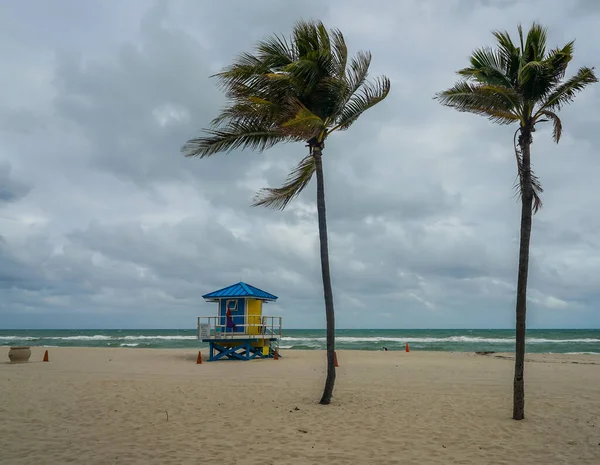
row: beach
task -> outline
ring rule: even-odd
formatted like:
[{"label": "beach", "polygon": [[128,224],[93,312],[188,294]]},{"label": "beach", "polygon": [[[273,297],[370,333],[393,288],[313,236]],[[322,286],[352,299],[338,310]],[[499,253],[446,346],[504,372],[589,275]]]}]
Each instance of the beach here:
[{"label": "beach", "polygon": [[325,352],[286,350],[280,360],[228,361],[196,364],[197,351],[191,349],[49,348],[49,363],[42,362],[45,347],[33,347],[29,364],[8,364],[8,347],[2,347],[0,369],[0,462],[10,464],[108,464],[318,464],[600,464],[600,355],[529,354],[526,365],[526,420],[512,421],[512,354],[477,355],[473,353],[378,351],[338,351],[339,364],[333,403],[327,407],[318,404],[325,376]]}]

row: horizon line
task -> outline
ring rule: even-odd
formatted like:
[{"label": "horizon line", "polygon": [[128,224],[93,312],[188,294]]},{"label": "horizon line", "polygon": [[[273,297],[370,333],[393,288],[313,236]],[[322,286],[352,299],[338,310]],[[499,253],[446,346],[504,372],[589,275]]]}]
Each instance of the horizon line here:
[{"label": "horizon line", "polygon": [[[112,328],[102,328],[98,327],[84,328],[13,328],[0,328],[0,332],[7,331],[90,331],[94,330],[99,331],[129,331],[133,330],[152,331],[197,331],[197,328],[186,327],[178,328],[136,328],[132,327]],[[467,327],[463,328],[336,328],[335,331],[393,331],[397,330],[412,331],[483,331],[499,330],[514,331],[515,327],[509,328],[470,328]],[[554,327],[533,327],[526,330],[588,330],[600,330],[600,328],[594,328],[568,327],[564,328]],[[318,328],[285,328],[282,330],[307,331],[326,331],[323,326]]]}]

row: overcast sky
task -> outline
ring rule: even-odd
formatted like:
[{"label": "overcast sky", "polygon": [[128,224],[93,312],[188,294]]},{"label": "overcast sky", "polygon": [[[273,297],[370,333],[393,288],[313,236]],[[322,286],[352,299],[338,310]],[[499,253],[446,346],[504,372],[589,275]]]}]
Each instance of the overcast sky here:
[{"label": "overcast sky", "polygon": [[[514,36],[518,22],[540,21],[548,27],[551,48],[577,39],[571,75],[578,66],[600,64],[600,2],[544,0],[285,1],[151,1],[41,0],[29,2],[3,2],[0,6],[1,103],[0,108],[0,328],[194,328],[196,315],[212,315],[216,309],[200,295],[242,280],[280,296],[265,312],[283,316],[286,328],[320,328],[325,326],[315,202],[316,181],[283,212],[249,207],[258,188],[278,185],[307,151],[302,144],[279,146],[265,153],[235,152],[203,160],[183,158],[179,147],[206,127],[224,102],[211,75],[271,32],[288,34],[294,22],[312,12],[328,26],[342,29],[351,52],[366,48],[373,53],[372,75],[387,74],[393,87],[386,101],[364,114],[350,130],[330,137],[324,159],[332,276],[338,327],[347,328],[513,328],[520,208],[512,187],[516,176],[511,127],[499,127],[478,116],[458,113],[433,101],[434,93],[451,86],[474,48],[493,44],[492,29],[506,29]],[[534,217],[530,266],[528,320],[530,327],[600,327],[600,157],[600,84],[589,88],[561,113],[565,132],[559,146],[552,143],[550,127],[535,132],[532,161],[545,189],[543,210]]]}]

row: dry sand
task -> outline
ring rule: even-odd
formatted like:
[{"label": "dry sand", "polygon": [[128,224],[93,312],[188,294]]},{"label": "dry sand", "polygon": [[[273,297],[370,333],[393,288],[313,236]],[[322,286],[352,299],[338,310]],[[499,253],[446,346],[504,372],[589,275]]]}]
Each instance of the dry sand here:
[{"label": "dry sand", "polygon": [[[191,350],[50,348],[50,363],[41,363],[44,348],[32,348],[31,363],[20,365],[0,363],[0,464],[260,464],[575,464],[600,464],[600,356],[529,356],[526,371],[527,394],[526,421],[511,421],[512,360],[466,353],[338,351],[340,366],[333,405],[318,405],[324,378],[324,353],[320,351],[285,351],[283,359],[195,364],[197,352]],[[8,348],[1,347],[2,358],[7,361]]]}]

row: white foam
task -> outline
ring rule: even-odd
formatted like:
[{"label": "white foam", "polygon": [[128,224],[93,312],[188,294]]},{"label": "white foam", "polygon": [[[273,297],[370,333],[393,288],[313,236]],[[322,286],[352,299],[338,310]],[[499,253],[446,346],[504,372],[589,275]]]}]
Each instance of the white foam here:
[{"label": "white foam", "polygon": [[53,337],[45,337],[42,339],[59,340],[88,340],[93,341],[95,340],[100,341],[104,341],[113,340],[113,338],[109,336],[102,335],[98,335],[88,336],[81,335],[79,336],[67,336],[57,337],[59,336]]},{"label": "white foam", "polygon": [[122,338],[117,339],[130,340],[196,340],[198,336],[144,336],[140,335],[138,336],[126,336]]},{"label": "white foam", "polygon": [[49,336],[45,337],[15,336],[0,336],[0,341],[25,340],[52,340],[75,341],[108,341],[131,340],[196,340],[197,336],[193,335],[187,336],[164,336],[158,335],[154,336],[134,335],[125,336],[125,337],[101,335],[94,335],[90,336],[86,335],[68,336]]},{"label": "white foam", "polygon": [[600,339],[591,338],[571,339],[557,340],[551,339],[531,338],[527,338],[527,342],[542,343],[600,343]]},{"label": "white foam", "polygon": [[120,347],[135,347],[139,346],[139,343],[122,343],[121,342]]},{"label": "white foam", "polygon": [[[395,342],[402,343],[409,342],[417,343],[421,342],[430,343],[454,342],[475,343],[504,344],[510,344],[515,342],[514,338],[490,338],[463,336],[454,336],[442,338],[427,337],[355,337],[338,336],[335,341],[340,342],[354,343],[363,342]],[[575,339],[559,339],[525,338],[528,343],[600,343],[600,339],[587,338]],[[282,341],[315,342],[326,342],[326,337],[309,338],[305,337],[282,337]]]}]

